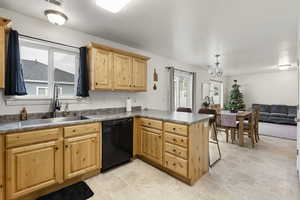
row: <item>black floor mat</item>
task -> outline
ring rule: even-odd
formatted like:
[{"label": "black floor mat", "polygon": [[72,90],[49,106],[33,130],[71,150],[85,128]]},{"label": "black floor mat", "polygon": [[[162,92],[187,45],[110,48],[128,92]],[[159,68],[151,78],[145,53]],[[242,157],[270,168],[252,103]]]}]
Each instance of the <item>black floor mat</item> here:
[{"label": "black floor mat", "polygon": [[93,192],[85,182],[80,182],[73,185],[67,187],[60,190],[41,197],[36,200],[85,200],[93,196],[94,194]]}]

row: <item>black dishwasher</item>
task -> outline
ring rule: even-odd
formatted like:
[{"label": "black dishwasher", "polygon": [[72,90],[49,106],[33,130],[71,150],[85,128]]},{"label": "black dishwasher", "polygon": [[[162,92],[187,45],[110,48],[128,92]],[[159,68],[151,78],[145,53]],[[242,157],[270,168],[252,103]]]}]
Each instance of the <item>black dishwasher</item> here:
[{"label": "black dishwasher", "polygon": [[127,118],[125,119],[106,121],[102,123],[103,127],[102,128],[102,167],[101,171],[105,171],[109,169],[124,163],[129,162],[132,156],[133,146],[133,118]]}]

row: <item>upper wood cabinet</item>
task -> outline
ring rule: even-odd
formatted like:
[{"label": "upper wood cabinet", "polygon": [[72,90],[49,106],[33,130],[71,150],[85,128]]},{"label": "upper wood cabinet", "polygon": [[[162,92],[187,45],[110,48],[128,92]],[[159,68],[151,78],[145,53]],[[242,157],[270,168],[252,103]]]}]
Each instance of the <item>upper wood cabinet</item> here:
[{"label": "upper wood cabinet", "polygon": [[90,86],[91,90],[115,90],[138,91],[147,91],[147,61],[151,58],[140,55],[117,49],[103,45],[94,43],[89,43],[89,56],[90,78]]},{"label": "upper wood cabinet", "polygon": [[5,36],[5,30],[6,26],[10,21],[11,20],[0,17],[0,88],[4,88],[5,83],[4,85],[5,69]]},{"label": "upper wood cabinet", "polygon": [[6,194],[8,199],[15,199],[51,185],[63,182],[62,172],[63,166],[62,141],[52,141],[20,147],[8,149],[6,155]]},{"label": "upper wood cabinet", "polygon": [[135,58],[133,58],[132,71],[132,86],[134,90],[141,91],[147,91],[147,61],[141,59]]},{"label": "upper wood cabinet", "polygon": [[114,64],[114,89],[117,90],[130,90],[132,86],[132,57],[122,55],[118,54],[114,54],[113,58]]},{"label": "upper wood cabinet", "polygon": [[90,74],[90,85],[92,90],[111,90],[112,88],[113,74],[112,75],[113,70],[112,65],[112,54],[111,52],[95,48],[90,48],[89,50],[89,54]]}]

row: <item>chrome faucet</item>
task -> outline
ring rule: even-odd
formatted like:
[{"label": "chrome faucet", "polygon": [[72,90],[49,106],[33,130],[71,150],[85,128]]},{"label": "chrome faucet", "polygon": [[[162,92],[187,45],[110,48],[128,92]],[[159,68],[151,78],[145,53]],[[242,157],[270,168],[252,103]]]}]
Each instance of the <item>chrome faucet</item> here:
[{"label": "chrome faucet", "polygon": [[54,119],[56,116],[56,112],[57,110],[59,111],[61,110],[61,106],[58,98],[59,94],[58,86],[55,82],[54,84],[53,89],[52,105],[52,111]]}]

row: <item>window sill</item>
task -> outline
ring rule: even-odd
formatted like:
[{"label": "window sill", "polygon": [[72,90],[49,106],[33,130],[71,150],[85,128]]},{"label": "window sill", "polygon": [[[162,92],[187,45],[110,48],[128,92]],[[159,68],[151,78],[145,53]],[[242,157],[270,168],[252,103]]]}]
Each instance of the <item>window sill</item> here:
[{"label": "window sill", "polygon": [[[15,97],[5,97],[5,101],[7,106],[28,106],[33,105],[31,106],[38,105],[50,105],[52,101],[52,99],[51,98],[43,97],[19,97],[13,96]],[[87,98],[73,97],[62,97],[58,100],[63,104],[67,104],[65,103],[72,104],[79,104],[88,103],[88,99]]]}]

